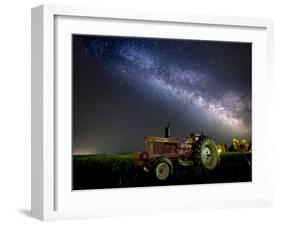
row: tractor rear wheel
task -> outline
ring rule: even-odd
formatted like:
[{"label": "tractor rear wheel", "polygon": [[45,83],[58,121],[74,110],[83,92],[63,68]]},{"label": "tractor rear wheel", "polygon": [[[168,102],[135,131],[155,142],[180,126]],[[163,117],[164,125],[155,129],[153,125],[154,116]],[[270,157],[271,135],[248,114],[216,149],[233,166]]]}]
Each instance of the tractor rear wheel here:
[{"label": "tractor rear wheel", "polygon": [[200,174],[202,174],[210,171],[215,169],[219,161],[217,149],[216,145],[213,140],[205,136],[200,136],[198,140],[193,145],[193,158],[195,171]]}]

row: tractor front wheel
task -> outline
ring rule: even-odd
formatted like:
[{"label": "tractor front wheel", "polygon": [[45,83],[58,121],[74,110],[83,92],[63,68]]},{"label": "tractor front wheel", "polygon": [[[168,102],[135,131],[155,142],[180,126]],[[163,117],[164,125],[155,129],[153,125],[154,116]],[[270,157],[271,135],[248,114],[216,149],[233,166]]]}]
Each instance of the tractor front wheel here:
[{"label": "tractor front wheel", "polygon": [[157,163],[154,164],[154,168],[153,172],[157,179],[161,181],[164,181],[168,179],[171,173],[172,168],[171,163],[171,162],[166,159],[161,159],[155,162]]}]

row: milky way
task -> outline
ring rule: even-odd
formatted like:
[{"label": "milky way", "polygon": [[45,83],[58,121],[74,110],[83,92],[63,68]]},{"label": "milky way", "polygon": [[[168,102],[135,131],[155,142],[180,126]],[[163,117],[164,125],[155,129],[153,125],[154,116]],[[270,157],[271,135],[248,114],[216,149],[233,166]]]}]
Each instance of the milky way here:
[{"label": "milky way", "polygon": [[130,151],[142,147],[143,137],[147,135],[163,136],[163,128],[168,121],[172,124],[172,136],[187,136],[192,132],[202,131],[215,139],[217,143],[230,143],[233,137],[251,139],[251,43],[236,43],[180,40],[133,38],[86,36],[74,35],[73,40],[73,127],[74,131],[73,144],[75,153],[86,153]]}]

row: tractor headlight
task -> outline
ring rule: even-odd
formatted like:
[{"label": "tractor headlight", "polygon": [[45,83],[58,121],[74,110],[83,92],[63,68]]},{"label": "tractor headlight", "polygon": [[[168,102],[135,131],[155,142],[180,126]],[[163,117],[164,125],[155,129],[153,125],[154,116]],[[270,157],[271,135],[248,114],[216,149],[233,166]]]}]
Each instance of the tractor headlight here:
[{"label": "tractor headlight", "polygon": [[142,157],[143,159],[147,159],[148,158],[147,153],[143,153]]}]

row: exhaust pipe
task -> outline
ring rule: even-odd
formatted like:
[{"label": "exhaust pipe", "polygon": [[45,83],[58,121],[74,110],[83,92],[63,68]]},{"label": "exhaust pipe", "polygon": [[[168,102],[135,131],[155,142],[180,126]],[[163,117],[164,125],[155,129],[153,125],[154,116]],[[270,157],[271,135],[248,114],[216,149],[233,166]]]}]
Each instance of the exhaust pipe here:
[{"label": "exhaust pipe", "polygon": [[169,138],[171,135],[170,127],[170,123],[169,122],[167,127],[165,127],[165,138]]}]

